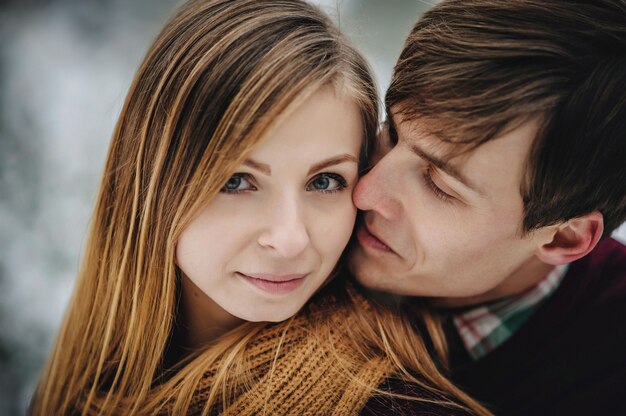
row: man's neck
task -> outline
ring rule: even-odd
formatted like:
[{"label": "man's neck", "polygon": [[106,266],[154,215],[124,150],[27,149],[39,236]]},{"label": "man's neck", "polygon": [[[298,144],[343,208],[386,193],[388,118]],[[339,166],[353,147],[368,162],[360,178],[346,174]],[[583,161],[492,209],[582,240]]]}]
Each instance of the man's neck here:
[{"label": "man's neck", "polygon": [[526,261],[497,286],[490,290],[481,294],[467,297],[453,297],[433,299],[432,302],[435,306],[450,308],[462,307],[476,305],[522,293],[536,285],[547,276],[547,275],[555,266],[541,262],[537,257],[533,256]]}]

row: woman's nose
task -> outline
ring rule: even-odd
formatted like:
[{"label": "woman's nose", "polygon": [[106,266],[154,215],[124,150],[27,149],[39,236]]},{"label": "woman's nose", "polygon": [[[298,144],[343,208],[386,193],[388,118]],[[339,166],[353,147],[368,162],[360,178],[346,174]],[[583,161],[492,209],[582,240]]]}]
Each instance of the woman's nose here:
[{"label": "woman's nose", "polygon": [[310,243],[310,237],[305,223],[304,214],[299,203],[295,198],[287,196],[273,206],[266,218],[267,223],[258,237],[258,243],[263,247],[270,249],[282,257],[288,258],[292,258],[296,257],[302,253]]}]

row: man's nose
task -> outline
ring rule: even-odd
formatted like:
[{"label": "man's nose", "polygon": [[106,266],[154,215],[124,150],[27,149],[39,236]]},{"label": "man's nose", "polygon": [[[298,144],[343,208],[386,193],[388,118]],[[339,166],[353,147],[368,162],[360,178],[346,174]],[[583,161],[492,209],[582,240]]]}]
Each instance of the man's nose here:
[{"label": "man's nose", "polygon": [[391,221],[400,215],[401,209],[400,199],[401,195],[396,178],[397,174],[394,169],[393,151],[385,154],[371,170],[365,175],[361,177],[353,193],[353,202],[358,209],[365,211],[374,211]]},{"label": "man's nose", "polygon": [[272,251],[282,257],[287,258],[292,258],[296,257],[302,253],[310,243],[310,237],[306,225],[303,210],[300,203],[292,196],[284,196],[282,200],[273,205],[264,221],[263,230],[259,235],[258,240],[259,245]]}]

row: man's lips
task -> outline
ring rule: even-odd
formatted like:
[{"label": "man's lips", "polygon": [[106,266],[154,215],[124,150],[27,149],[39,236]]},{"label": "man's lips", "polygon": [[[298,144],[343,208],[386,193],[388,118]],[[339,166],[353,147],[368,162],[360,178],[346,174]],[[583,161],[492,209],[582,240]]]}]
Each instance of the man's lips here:
[{"label": "man's lips", "polygon": [[358,229],[356,234],[359,241],[362,246],[371,248],[377,250],[377,251],[394,253],[394,251],[382,240],[372,233],[365,223],[362,223]]}]

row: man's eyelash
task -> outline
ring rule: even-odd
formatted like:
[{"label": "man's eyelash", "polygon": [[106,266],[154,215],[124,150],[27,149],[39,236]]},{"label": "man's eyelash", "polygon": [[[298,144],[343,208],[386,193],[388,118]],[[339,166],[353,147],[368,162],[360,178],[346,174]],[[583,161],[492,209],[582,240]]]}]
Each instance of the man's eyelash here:
[{"label": "man's eyelash", "polygon": [[436,197],[444,201],[449,201],[453,198],[448,194],[440,189],[435,183],[432,179],[431,172],[431,168],[430,166],[426,169],[425,169],[422,175],[424,180],[426,184],[431,190]]}]

